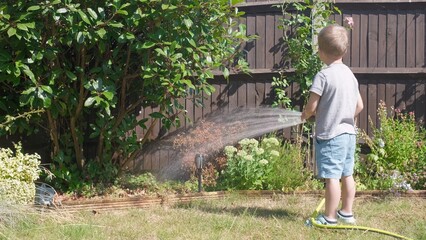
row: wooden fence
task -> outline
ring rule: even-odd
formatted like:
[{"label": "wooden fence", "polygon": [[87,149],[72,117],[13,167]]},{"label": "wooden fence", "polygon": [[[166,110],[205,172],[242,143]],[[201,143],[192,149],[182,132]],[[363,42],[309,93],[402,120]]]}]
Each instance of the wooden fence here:
[{"label": "wooden fence", "polygon": [[[370,1],[358,1],[336,0],[335,4],[342,11],[342,15],[337,14],[332,17],[340,25],[345,17],[352,17],[355,25],[350,35],[350,47],[348,52],[344,57],[344,62],[353,70],[360,84],[360,91],[364,101],[365,107],[358,120],[360,128],[371,134],[372,127],[369,123],[369,118],[377,125],[377,108],[380,101],[384,101],[387,106],[415,112],[417,120],[424,120],[426,111],[425,96],[426,79],[425,26],[426,1],[384,1],[380,0]],[[262,105],[270,105],[273,100],[273,92],[271,88],[272,77],[277,75],[277,71],[288,63],[284,62],[285,50],[282,38],[284,33],[278,27],[283,16],[281,8],[275,6],[283,1],[248,1],[237,5],[240,11],[244,11],[245,15],[239,21],[247,25],[247,34],[255,34],[259,37],[245,46],[247,60],[252,71],[252,75],[232,75],[228,83],[221,76],[217,76],[212,82],[216,89],[214,94],[205,98],[203,108],[198,108],[189,100],[185,100],[185,104],[190,121],[184,121],[183,127],[189,127],[192,121],[196,121],[217,110],[223,109],[230,110],[240,107],[256,107]],[[168,150],[161,150],[159,145],[155,151],[147,151],[130,166],[136,170],[146,170],[155,171],[171,165],[175,161]],[[298,87],[294,85],[289,87],[288,92],[295,102],[296,108],[301,108],[302,103],[298,99]],[[154,139],[161,135],[161,124],[156,127],[151,138]],[[139,117],[143,118],[156,109],[142,109]],[[139,135],[143,136],[144,130],[137,129]],[[289,135],[289,129],[284,133]]]}]

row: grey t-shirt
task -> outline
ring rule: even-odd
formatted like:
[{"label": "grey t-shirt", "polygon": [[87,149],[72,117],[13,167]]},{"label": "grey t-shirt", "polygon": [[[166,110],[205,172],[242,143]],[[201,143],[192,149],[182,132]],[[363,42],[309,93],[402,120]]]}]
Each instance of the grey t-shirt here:
[{"label": "grey t-shirt", "polygon": [[315,93],[321,96],[316,111],[316,123],[315,134],[318,139],[324,140],[333,138],[344,133],[355,134],[355,127],[354,118],[357,102],[359,95],[358,82],[351,70],[346,65],[341,63],[331,64],[319,72],[314,78],[310,91]]}]

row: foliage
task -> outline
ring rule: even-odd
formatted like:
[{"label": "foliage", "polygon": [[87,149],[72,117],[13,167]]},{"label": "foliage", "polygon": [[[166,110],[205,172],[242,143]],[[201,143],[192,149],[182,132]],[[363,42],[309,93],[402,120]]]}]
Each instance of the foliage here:
[{"label": "foliage", "polygon": [[371,151],[366,158],[360,160],[357,166],[357,173],[360,179],[368,188],[379,189],[426,189],[426,147],[424,143],[426,139],[426,131],[416,123],[415,117],[413,112],[405,113],[398,109],[391,108],[391,114],[389,114],[385,103],[381,102],[378,109],[379,127],[373,127],[373,136],[369,137],[364,131],[361,135]]},{"label": "foliage", "polygon": [[[244,25],[236,26],[235,20],[241,13],[229,7],[228,2],[221,0],[206,1],[174,0],[167,1],[147,0],[59,1],[19,1],[1,1],[0,6],[0,79],[1,83],[0,116],[15,116],[37,110],[43,111],[38,118],[34,115],[30,122],[23,118],[17,118],[8,133],[24,132],[30,134],[42,129],[50,139],[53,162],[52,171],[63,190],[81,187],[81,181],[111,181],[133,159],[138,155],[156,125],[161,123],[165,129],[180,124],[178,115],[184,114],[184,107],[178,99],[190,98],[197,103],[201,102],[203,94],[211,94],[215,88],[207,81],[213,78],[213,70],[221,70],[226,78],[232,70],[239,71],[247,68],[247,64],[238,57],[240,44],[248,40]],[[155,107],[155,111],[145,118],[136,118],[141,108]],[[143,139],[136,135],[136,128],[146,129]],[[8,120],[0,117],[0,123]]]},{"label": "foliage", "polygon": [[[330,16],[335,13],[340,13],[339,9],[330,1],[317,1],[305,0],[302,2],[286,2],[279,6],[282,10],[283,16],[278,27],[283,30],[284,34],[283,40],[287,48],[286,53],[285,60],[290,63],[290,69],[281,69],[279,77],[274,77],[272,85],[276,94],[276,99],[273,105],[282,105],[286,107],[291,107],[291,100],[287,95],[286,88],[295,82],[300,88],[300,95],[302,99],[306,100],[314,76],[320,71],[323,66],[317,54],[317,48],[316,37],[322,28],[331,23]],[[293,69],[294,73],[289,74],[288,71]]]},{"label": "foliage", "polygon": [[41,171],[39,167],[40,163],[40,157],[37,153],[33,154],[24,154],[22,151],[22,147],[20,143],[14,145],[15,149],[14,151],[8,148],[0,148],[0,201],[6,201],[14,203],[28,203],[33,201],[35,196],[35,188],[34,181],[38,179]]},{"label": "foliage", "polygon": [[260,142],[255,139],[244,139],[239,142],[239,147],[226,146],[224,150],[227,159],[225,168],[219,177],[218,184],[219,188],[245,190],[281,190],[285,191],[290,190],[294,190],[304,185],[310,175],[304,165],[304,155],[305,149],[299,144],[294,144],[287,142],[283,143],[273,136],[263,138]]}]

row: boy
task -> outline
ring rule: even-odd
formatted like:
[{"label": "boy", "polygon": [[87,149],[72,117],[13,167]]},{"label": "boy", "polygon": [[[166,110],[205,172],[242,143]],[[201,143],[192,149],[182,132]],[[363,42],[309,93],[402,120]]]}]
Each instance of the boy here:
[{"label": "boy", "polygon": [[[336,25],[329,25],[321,30],[318,36],[319,58],[328,66],[315,75],[311,88],[308,102],[301,116],[301,120],[304,121],[314,115],[316,123],[315,132],[315,153],[319,177],[325,179],[325,212],[317,217],[316,223],[327,225],[337,225],[337,218],[346,223],[356,223],[352,212],[352,208],[355,197],[355,182],[353,178],[354,158],[356,142],[355,118],[363,108],[363,102],[359,93],[357,80],[349,68],[341,61],[348,47],[348,38],[347,31],[344,27]],[[342,208],[337,211],[341,196],[342,198]],[[340,188],[340,180],[342,185]]]}]

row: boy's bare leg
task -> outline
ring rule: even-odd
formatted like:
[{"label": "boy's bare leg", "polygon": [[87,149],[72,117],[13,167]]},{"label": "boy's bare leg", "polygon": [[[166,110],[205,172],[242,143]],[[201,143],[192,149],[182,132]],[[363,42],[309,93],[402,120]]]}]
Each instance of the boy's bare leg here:
[{"label": "boy's bare leg", "polygon": [[325,214],[324,214],[328,219],[332,220],[336,219],[336,212],[340,201],[341,193],[340,183],[339,179],[325,179],[326,183],[325,198]]},{"label": "boy's bare leg", "polygon": [[342,180],[342,208],[341,210],[345,213],[352,214],[353,203],[355,198],[356,186],[353,176],[352,175],[350,176],[342,177],[341,182]]}]

